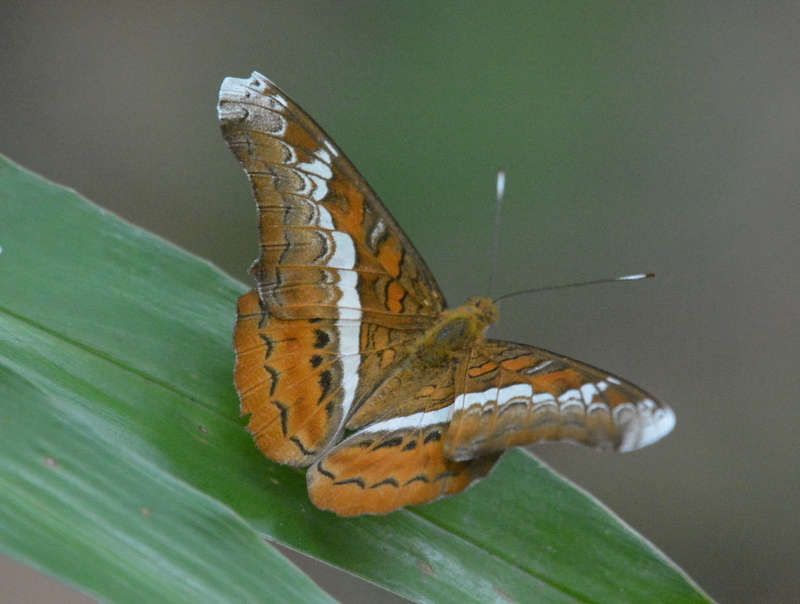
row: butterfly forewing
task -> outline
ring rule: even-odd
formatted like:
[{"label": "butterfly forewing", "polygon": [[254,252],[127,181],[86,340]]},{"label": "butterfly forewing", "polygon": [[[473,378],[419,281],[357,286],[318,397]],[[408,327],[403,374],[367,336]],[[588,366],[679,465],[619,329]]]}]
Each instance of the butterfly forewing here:
[{"label": "butterfly forewing", "polygon": [[489,340],[474,347],[458,375],[452,421],[446,437],[445,454],[453,459],[469,459],[489,453],[542,441],[566,440],[593,447],[630,451],[654,442],[669,432],[674,424],[674,415],[670,409],[661,405],[650,395],[632,384],[594,367],[557,354],[529,346]]},{"label": "butterfly forewing", "polygon": [[249,80],[227,78],[221,87],[219,109],[224,138],[250,178],[259,211],[262,254],[254,266],[260,296],[272,313],[283,318],[337,318],[345,308],[358,311],[363,319],[374,313],[377,321],[388,313],[419,319],[416,328],[443,310],[445,303],[439,289],[424,262],[374,192],[321,128],[301,109],[268,80],[256,72]]},{"label": "butterfly forewing", "polygon": [[262,451],[273,460],[294,465],[308,465],[338,437],[348,416],[391,368],[401,361],[409,344],[435,320],[446,304],[427,267],[386,209],[349,161],[309,116],[263,76],[254,73],[249,80],[226,78],[220,92],[219,112],[224,138],[251,180],[259,214],[261,253],[252,270],[257,282],[257,295],[250,291],[240,300],[235,339],[237,354],[235,380],[245,414],[251,414],[250,427]]}]

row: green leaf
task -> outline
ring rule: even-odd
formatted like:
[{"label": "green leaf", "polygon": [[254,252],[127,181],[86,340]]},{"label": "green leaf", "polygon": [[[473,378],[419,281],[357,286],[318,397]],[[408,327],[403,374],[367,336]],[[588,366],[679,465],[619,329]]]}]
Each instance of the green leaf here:
[{"label": "green leaf", "polygon": [[116,602],[308,602],[331,601],[260,538],[267,537],[347,570],[419,602],[707,603],[712,601],[665,557],[594,500],[522,451],[509,453],[490,477],[463,495],[381,517],[340,518],[312,507],[306,496],[304,474],[264,459],[244,429],[231,381],[233,358],[230,341],[236,297],[246,289],[212,266],[3,160],[0,164],[0,413],[4,434],[0,448],[0,549],[105,600]]},{"label": "green leaf", "polygon": [[[204,355],[192,354],[186,344],[226,353],[222,339],[214,346],[210,332],[227,330],[221,309],[207,308],[178,317],[159,300],[159,288],[170,288],[169,272],[187,261],[184,254],[85,202],[75,194],[45,182],[0,158],[0,453],[0,550],[102,600],[117,602],[254,602],[334,602],[228,507],[180,476],[173,466],[194,455],[196,465],[221,470],[200,426],[224,422],[232,432],[238,428],[187,392],[191,381],[201,389]],[[194,278],[208,272],[217,275],[201,283],[218,286],[207,297],[233,297],[235,285],[193,258]],[[190,341],[179,341],[191,323],[212,312],[221,319],[196,331]],[[181,373],[154,376],[156,366],[174,363]],[[212,395],[231,400],[224,383],[230,376],[213,376],[222,384]],[[183,363],[177,357],[185,353],[192,357]],[[149,263],[163,254],[163,262]],[[167,349],[158,344],[168,338]]]}]

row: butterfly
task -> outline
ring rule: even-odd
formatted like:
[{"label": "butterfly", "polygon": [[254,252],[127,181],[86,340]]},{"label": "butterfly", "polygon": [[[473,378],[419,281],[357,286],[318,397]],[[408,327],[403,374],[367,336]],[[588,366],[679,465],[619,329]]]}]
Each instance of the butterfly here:
[{"label": "butterfly", "polygon": [[655,442],[670,432],[676,422],[673,412],[638,387],[597,368],[539,348],[485,338],[485,329],[499,318],[495,302],[478,296],[451,310],[427,266],[385,206],[348,159],[316,123],[268,79],[255,71],[249,79],[226,78],[221,86],[218,109],[224,139],[248,176],[257,202],[261,253],[251,269],[257,285],[237,301],[235,385],[257,447],[271,460],[297,467],[309,466],[306,475],[309,497],[316,506],[343,516],[387,513],[410,504],[419,504],[459,492],[488,474],[506,449],[538,442],[567,440],[593,447],[630,451]]}]

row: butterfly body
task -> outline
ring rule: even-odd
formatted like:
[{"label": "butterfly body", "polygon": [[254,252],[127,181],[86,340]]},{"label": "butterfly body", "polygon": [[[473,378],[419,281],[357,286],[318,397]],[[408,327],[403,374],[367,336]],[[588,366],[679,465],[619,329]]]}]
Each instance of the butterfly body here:
[{"label": "butterfly body", "polygon": [[546,440],[569,440],[590,446],[632,450],[660,439],[675,425],[673,413],[639,388],[594,367],[534,347],[486,339],[484,330],[499,318],[495,303],[485,298],[474,298],[451,311],[422,258],[364,179],[315,122],[268,80],[255,72],[249,80],[227,78],[221,88],[219,109],[223,135],[250,178],[259,211],[261,254],[251,270],[258,286],[241,297],[237,308],[235,385],[257,445],[269,459],[299,467],[310,466],[307,475],[309,494],[315,505],[341,515],[380,514],[459,492],[487,474],[505,449]]}]

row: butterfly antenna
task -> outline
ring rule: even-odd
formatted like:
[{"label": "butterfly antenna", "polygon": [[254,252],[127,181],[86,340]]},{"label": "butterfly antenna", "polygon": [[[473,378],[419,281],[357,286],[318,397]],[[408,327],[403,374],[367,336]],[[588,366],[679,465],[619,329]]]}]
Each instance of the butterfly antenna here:
[{"label": "butterfly antenna", "polygon": [[499,170],[497,176],[496,200],[492,246],[490,261],[490,271],[487,297],[491,297],[495,284],[498,262],[500,232],[500,228],[506,176],[504,170]]},{"label": "butterfly antenna", "polygon": [[497,303],[505,299],[520,295],[546,291],[557,290],[600,284],[643,279],[656,277],[654,273],[648,273],[646,274],[639,274],[629,275],[613,278],[609,278],[569,284],[563,285],[549,286],[522,290],[503,295],[495,299],[494,302]]}]

